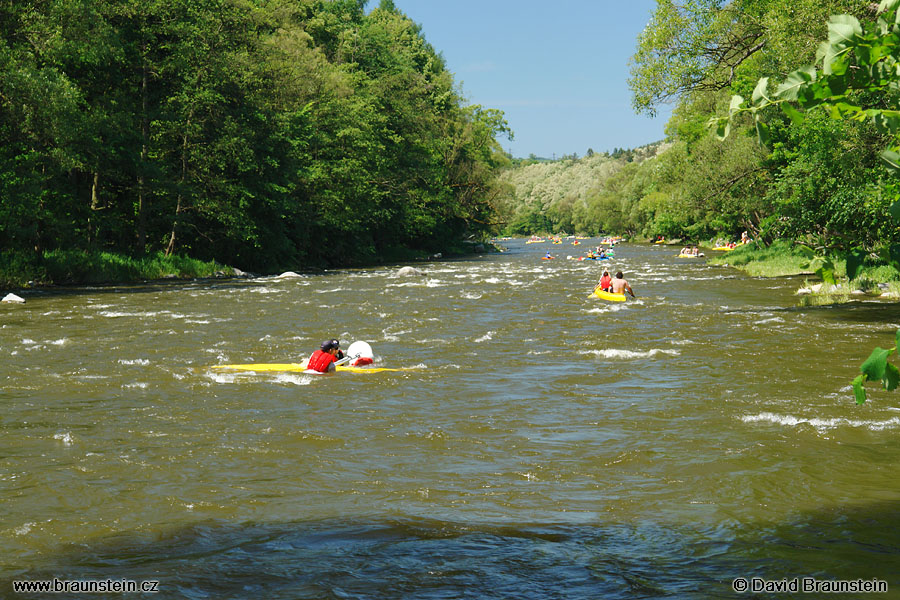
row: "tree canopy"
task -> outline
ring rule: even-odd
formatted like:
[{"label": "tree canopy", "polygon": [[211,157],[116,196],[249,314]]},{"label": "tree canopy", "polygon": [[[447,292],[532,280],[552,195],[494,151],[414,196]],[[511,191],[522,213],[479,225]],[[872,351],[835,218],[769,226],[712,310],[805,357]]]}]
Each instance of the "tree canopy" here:
[{"label": "tree canopy", "polygon": [[492,229],[497,168],[507,163],[496,137],[512,134],[500,111],[465,104],[440,54],[425,40],[419,27],[386,0],[367,14],[364,0],[50,0],[36,4],[4,3],[0,13],[0,249],[38,253],[59,248],[115,251],[136,255],[154,251],[179,252],[255,270],[270,270],[307,264],[351,264],[383,256],[398,248],[432,250],[468,235],[487,235]]}]

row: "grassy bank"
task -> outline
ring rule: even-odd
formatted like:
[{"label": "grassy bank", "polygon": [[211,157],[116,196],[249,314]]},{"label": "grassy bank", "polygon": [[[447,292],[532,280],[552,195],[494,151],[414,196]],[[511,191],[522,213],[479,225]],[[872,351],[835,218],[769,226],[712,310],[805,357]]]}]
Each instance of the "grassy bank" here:
[{"label": "grassy bank", "polygon": [[829,256],[834,268],[833,274],[837,285],[822,285],[822,280],[809,265],[810,261],[799,249],[797,245],[787,241],[779,240],[768,246],[752,243],[738,247],[728,252],[720,252],[705,248],[709,264],[729,266],[739,269],[753,276],[766,277],[790,276],[808,274],[803,287],[807,292],[801,298],[802,305],[821,305],[848,302],[857,297],[875,296],[900,297],[900,273],[893,267],[874,257],[868,257],[852,281],[847,279],[846,259],[838,255]]},{"label": "grassy bank", "polygon": [[[162,253],[136,258],[108,252],[62,251],[47,251],[41,255],[5,252],[0,254],[0,290],[18,289],[38,286],[82,284],[124,283],[168,278],[187,279],[237,275],[236,269],[214,261],[206,262],[180,255],[166,256]],[[373,257],[360,263],[362,265],[411,262],[433,259],[503,251],[499,246],[488,242],[461,242],[446,248],[442,253],[432,254],[400,247],[388,250],[383,256]]]},{"label": "grassy bank", "polygon": [[104,252],[62,251],[50,251],[39,255],[29,255],[17,253],[3,253],[0,257],[0,288],[21,288],[46,285],[116,283],[169,278],[186,278],[213,277],[219,275],[233,275],[235,270],[215,262],[205,262],[179,255],[167,256],[160,253],[139,258]]},{"label": "grassy bank", "polygon": [[[769,277],[787,276],[813,273],[813,271],[805,266],[810,262],[794,245],[788,242],[779,240],[767,247],[761,244],[751,243],[739,246],[730,251],[715,251],[710,248],[704,248],[709,264],[736,267],[752,276]],[[845,270],[845,262],[842,261],[840,269]]]}]

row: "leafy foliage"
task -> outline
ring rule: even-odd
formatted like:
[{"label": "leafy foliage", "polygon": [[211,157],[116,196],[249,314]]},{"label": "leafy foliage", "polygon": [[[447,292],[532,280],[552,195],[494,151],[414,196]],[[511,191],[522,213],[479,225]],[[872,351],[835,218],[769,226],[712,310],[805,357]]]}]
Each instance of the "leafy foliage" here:
[{"label": "leafy foliage", "polygon": [[178,252],[261,270],[370,261],[396,247],[429,250],[467,236],[492,234],[497,168],[507,162],[496,137],[512,134],[498,110],[466,106],[440,56],[411,21],[388,1],[366,14],[364,0],[276,0],[259,4],[219,0],[50,0],[33,5],[9,4],[0,9],[0,179],[0,248],[41,254],[46,250],[111,251],[136,255]]},{"label": "leafy foliage", "polygon": [[[816,58],[821,67],[809,66],[794,71],[772,91],[768,77],[760,78],[749,101],[738,95],[732,97],[728,116],[712,120],[721,138],[727,137],[731,121],[744,112],[753,116],[759,141],[764,144],[770,144],[770,126],[763,118],[763,111],[771,106],[780,106],[795,127],[804,127],[807,122],[807,111],[822,108],[832,120],[846,120],[869,124],[890,142],[880,156],[893,176],[900,174],[900,113],[896,108],[900,86],[900,0],[883,0],[879,6],[879,15],[875,21],[862,23],[853,15],[834,15],[828,21],[828,38],[819,45]],[[900,216],[900,202],[896,181],[880,184],[878,191],[889,199],[890,205],[881,215],[880,222],[867,223],[859,217],[855,218],[853,205],[866,205],[866,195],[842,198],[840,194],[831,194],[832,198],[843,202],[841,208],[831,213],[850,217],[842,225],[863,225],[866,230],[884,233],[897,229],[889,224],[891,217]],[[900,382],[900,371],[886,359],[897,350],[896,346],[888,351],[877,347],[861,367],[861,374],[852,383],[858,404],[866,400],[864,382],[880,380],[886,390],[895,390]],[[834,283],[834,266],[830,259],[815,256],[811,249],[805,248],[813,266],[824,281]],[[848,254],[847,274],[855,274],[864,263],[865,251],[857,248]],[[896,266],[895,243],[889,243],[884,258]]]}]

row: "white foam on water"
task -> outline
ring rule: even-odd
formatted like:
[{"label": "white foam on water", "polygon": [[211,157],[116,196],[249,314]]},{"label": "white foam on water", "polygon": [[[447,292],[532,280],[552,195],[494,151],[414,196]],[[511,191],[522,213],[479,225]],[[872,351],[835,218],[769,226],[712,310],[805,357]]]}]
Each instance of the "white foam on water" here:
[{"label": "white foam on water", "polygon": [[53,436],[53,439],[60,441],[66,446],[71,446],[74,442],[74,438],[70,432],[61,432],[63,433],[58,433]]},{"label": "white foam on water", "polygon": [[808,424],[821,432],[842,427],[863,427],[872,431],[881,431],[900,427],[900,417],[894,417],[883,421],[850,419],[844,418],[806,418],[789,415],[782,415],[766,412],[755,415],[743,415],[740,420],[747,423],[767,422],[792,427],[802,424]]},{"label": "white foam on water", "polygon": [[118,359],[118,364],[129,365],[141,365],[145,366],[150,364],[150,361],[147,359]]},{"label": "white foam on water", "polygon": [[101,316],[109,318],[128,317],[153,318],[164,317],[169,317],[175,319],[185,319],[191,317],[195,318],[209,316],[207,315],[187,315],[166,310],[160,311],[127,312],[123,311],[109,311],[105,310],[98,313]]},{"label": "white foam on water", "polygon": [[234,383],[237,378],[236,374],[232,373],[212,372],[208,372],[207,376],[216,383]]},{"label": "white foam on water", "polygon": [[481,337],[477,338],[473,341],[476,343],[478,343],[491,340],[494,333],[497,333],[494,331],[488,331],[486,334]]},{"label": "white foam on water", "polygon": [[319,375],[308,374],[280,373],[274,377],[274,381],[281,383],[287,383],[295,385],[310,385],[315,377]]},{"label": "white foam on water", "polygon": [[440,338],[425,338],[419,340],[420,343],[425,344],[447,344],[451,343],[451,340]]},{"label": "white foam on water", "polygon": [[654,357],[661,354],[673,356],[677,356],[681,354],[680,350],[664,349],[655,348],[644,352],[619,349],[585,350],[579,351],[580,354],[591,354],[605,358],[616,359],[633,359]]},{"label": "white foam on water", "polygon": [[147,389],[149,384],[145,382],[135,382],[123,385],[123,389]]},{"label": "white foam on water", "polygon": [[63,338],[61,339],[48,342],[49,344],[58,346],[62,346],[66,345],[69,341],[68,338]]},{"label": "white foam on water", "polygon": [[785,323],[784,319],[780,317],[771,317],[769,318],[760,320],[753,323],[755,325],[760,325],[774,323]]},{"label": "white foam on water", "polygon": [[12,530],[15,535],[20,536],[24,536],[29,534],[34,526],[36,526],[36,522],[28,522]]},{"label": "white foam on water", "polygon": [[596,313],[600,314],[612,312],[618,312],[622,310],[627,310],[626,303],[617,302],[615,303],[609,303],[602,306],[590,309],[586,312],[592,313]]}]

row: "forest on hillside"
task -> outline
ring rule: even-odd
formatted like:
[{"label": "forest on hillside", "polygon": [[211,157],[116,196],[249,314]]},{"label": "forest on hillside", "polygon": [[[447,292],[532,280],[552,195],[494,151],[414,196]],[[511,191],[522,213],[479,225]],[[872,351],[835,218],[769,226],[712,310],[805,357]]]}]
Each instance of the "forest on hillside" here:
[{"label": "forest on hillside", "polygon": [[[891,248],[900,240],[889,210],[898,197],[895,177],[885,165],[885,149],[897,142],[899,41],[896,0],[875,3],[858,0],[658,0],[652,19],[640,36],[632,61],[630,83],[635,110],[652,115],[662,103],[674,103],[673,114],[666,127],[666,144],[654,158],[630,161],[604,154],[551,164],[515,164],[502,178],[508,185],[501,202],[508,230],[526,233],[532,230],[592,233],[602,231],[650,237],[681,238],[700,241],[718,236],[735,237],[746,229],[754,238],[769,241],[779,238],[805,241],[824,252]],[[768,106],[777,93],[784,112]],[[728,136],[716,128],[725,116]],[[573,179],[562,183],[559,173],[570,172]],[[798,85],[806,94],[798,100]]]},{"label": "forest on hillside", "polygon": [[632,212],[640,210],[643,190],[631,184],[640,164],[655,157],[672,145],[658,142],[635,149],[616,149],[611,153],[597,153],[590,151],[582,158],[572,155],[557,161],[525,160],[513,161],[513,166],[502,170],[499,180],[501,192],[496,202],[498,218],[504,225],[503,233],[511,235],[537,233],[568,232],[595,235],[601,232],[633,233],[633,223],[641,219]]},{"label": "forest on hillside", "polygon": [[366,0],[48,0],[40,2],[4,2],[0,13],[0,252],[29,260],[55,250],[119,253],[130,256],[179,253],[259,271],[368,262],[403,249],[434,251],[465,237],[486,235],[494,225],[496,170],[508,162],[496,137],[511,134],[501,112],[465,103],[438,51],[428,44],[418,27],[387,0],[367,12]]}]

